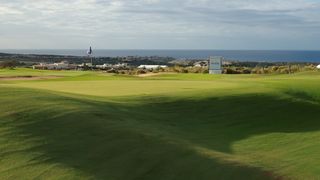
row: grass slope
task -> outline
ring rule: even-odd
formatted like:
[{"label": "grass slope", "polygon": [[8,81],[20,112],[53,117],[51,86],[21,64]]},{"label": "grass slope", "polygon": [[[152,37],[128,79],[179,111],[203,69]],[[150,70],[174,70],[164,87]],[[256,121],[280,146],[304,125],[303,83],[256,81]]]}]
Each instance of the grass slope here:
[{"label": "grass slope", "polygon": [[320,145],[317,141],[320,137],[320,73],[263,76],[255,75],[216,76],[188,74],[184,75],[162,75],[146,78],[104,75],[100,73],[15,70],[5,70],[0,72],[1,76],[13,76],[29,74],[44,76],[50,74],[67,76],[59,79],[27,81],[0,81],[0,179],[167,179],[320,179]]}]

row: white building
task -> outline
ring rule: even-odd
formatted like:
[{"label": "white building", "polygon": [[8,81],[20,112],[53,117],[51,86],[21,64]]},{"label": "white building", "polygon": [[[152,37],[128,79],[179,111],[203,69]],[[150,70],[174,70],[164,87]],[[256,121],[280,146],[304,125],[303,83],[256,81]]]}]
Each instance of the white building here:
[{"label": "white building", "polygon": [[97,68],[105,69],[106,68],[110,68],[114,65],[110,64],[105,64],[101,65],[96,65]]},{"label": "white building", "polygon": [[320,69],[320,63],[317,67],[317,69]]},{"label": "white building", "polygon": [[207,67],[208,66],[208,62],[206,61],[201,61],[194,63],[193,66],[196,67]]},{"label": "white building", "polygon": [[39,65],[35,65],[34,64],[33,69],[41,69],[56,70],[70,69],[71,67],[69,63],[65,61],[61,61],[63,62],[50,64],[44,63],[40,63]]},{"label": "white building", "polygon": [[123,67],[127,67],[129,65],[126,63],[120,63],[113,65],[113,67],[118,68]]},{"label": "white building", "polygon": [[49,66],[52,68],[57,70],[68,69],[69,65],[69,63],[65,61],[63,61],[59,63],[54,63],[53,66]]},{"label": "white building", "polygon": [[128,66],[128,64],[126,63],[110,64],[106,64],[106,63],[102,65],[96,65],[96,67],[101,69],[112,68],[124,68]]},{"label": "white building", "polygon": [[154,69],[166,68],[169,66],[163,65],[141,65],[137,67],[139,68],[137,69],[151,69],[149,70]]},{"label": "white building", "polygon": [[92,63],[83,63],[77,66],[82,67],[88,66],[86,67],[93,67]]}]

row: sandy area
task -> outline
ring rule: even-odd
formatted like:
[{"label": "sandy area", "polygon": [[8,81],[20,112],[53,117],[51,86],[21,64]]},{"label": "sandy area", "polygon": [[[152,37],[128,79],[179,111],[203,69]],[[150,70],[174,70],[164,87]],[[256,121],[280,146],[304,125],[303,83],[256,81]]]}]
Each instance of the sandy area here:
[{"label": "sandy area", "polygon": [[146,74],[140,74],[136,76],[141,77],[148,77],[161,75],[170,74],[178,74],[176,73],[148,73]]},{"label": "sandy area", "polygon": [[62,78],[62,76],[7,76],[3,77],[0,77],[0,81],[2,80],[6,81],[21,80],[37,80],[52,79]]}]

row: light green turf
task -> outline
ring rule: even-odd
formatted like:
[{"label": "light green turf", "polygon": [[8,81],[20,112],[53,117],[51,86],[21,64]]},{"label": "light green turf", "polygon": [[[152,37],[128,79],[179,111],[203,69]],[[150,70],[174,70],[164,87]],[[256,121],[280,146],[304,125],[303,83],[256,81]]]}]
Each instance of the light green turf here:
[{"label": "light green turf", "polygon": [[271,179],[275,178],[302,179],[320,179],[320,174],[320,79],[320,73],[316,72],[287,75],[214,75],[192,74],[169,74],[142,78],[107,74],[96,72],[64,71],[40,71],[25,69],[0,70],[0,76],[66,76],[59,79],[24,81],[0,81],[0,179],[172,179]]}]

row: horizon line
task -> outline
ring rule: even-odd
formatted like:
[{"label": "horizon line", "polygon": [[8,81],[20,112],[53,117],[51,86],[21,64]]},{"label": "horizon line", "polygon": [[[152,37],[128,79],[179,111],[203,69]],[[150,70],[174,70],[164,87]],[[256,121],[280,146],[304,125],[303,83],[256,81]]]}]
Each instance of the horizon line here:
[{"label": "horizon line", "polygon": [[[150,51],[154,50],[165,51],[204,51],[320,51],[320,49],[204,49],[178,49],[160,49],[162,48],[156,49],[143,49],[145,48],[137,49],[132,49],[128,48],[120,49],[111,49],[105,48],[107,49],[101,48],[94,48],[94,47],[91,49],[100,50],[115,50],[113,51],[122,50],[141,50]],[[12,48],[4,49],[0,48],[0,51],[7,50],[85,50],[89,48]]]}]

